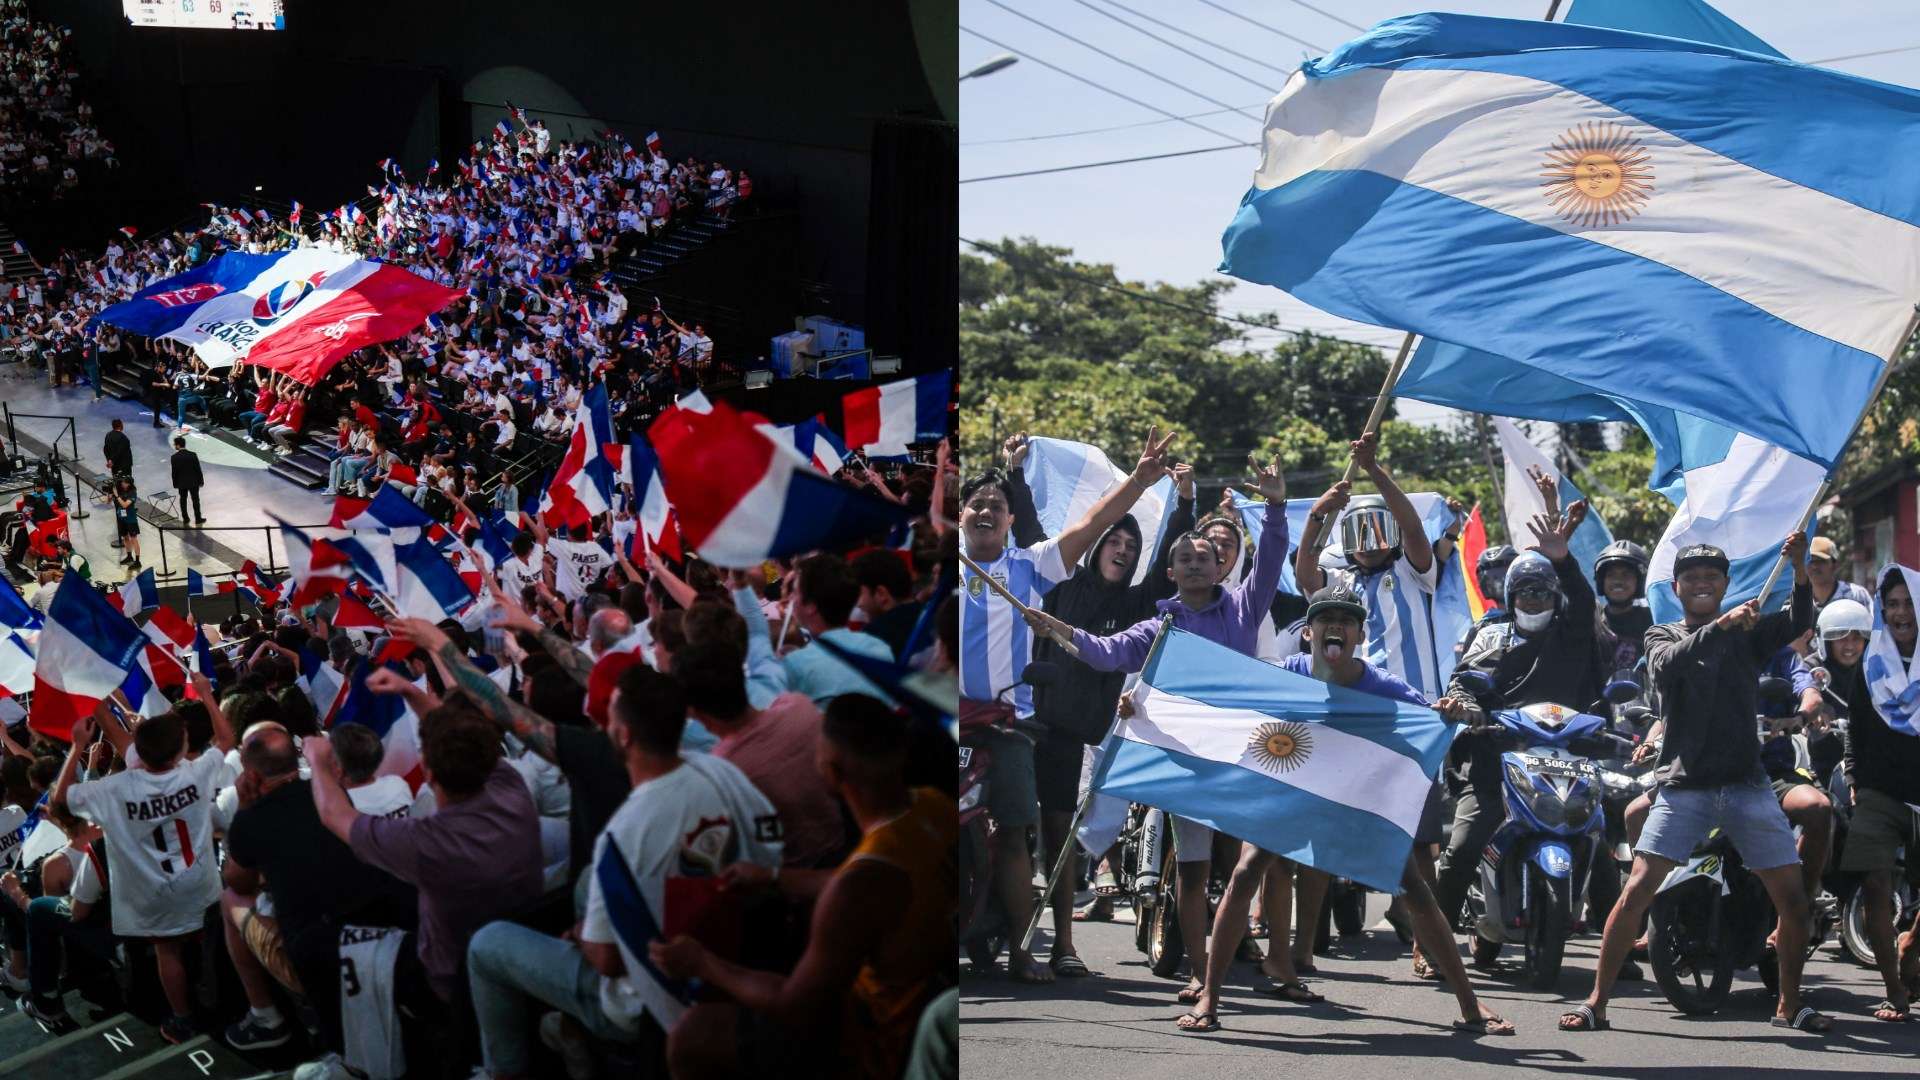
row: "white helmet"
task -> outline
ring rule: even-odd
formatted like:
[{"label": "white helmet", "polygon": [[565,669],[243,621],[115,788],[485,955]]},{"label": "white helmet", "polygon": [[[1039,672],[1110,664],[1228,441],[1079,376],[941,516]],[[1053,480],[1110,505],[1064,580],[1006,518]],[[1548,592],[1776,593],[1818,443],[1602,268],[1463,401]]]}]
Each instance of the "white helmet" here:
[{"label": "white helmet", "polygon": [[1864,638],[1870,637],[1873,626],[1872,616],[1867,607],[1857,601],[1842,598],[1833,600],[1822,609],[1817,620],[1817,635],[1819,652],[1825,657],[1825,642],[1857,633]]}]

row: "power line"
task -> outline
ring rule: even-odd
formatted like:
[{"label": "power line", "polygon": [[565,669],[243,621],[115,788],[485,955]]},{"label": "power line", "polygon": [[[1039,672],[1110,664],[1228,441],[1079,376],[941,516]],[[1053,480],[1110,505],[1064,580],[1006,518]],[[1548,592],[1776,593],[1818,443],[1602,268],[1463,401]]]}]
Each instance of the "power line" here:
[{"label": "power line", "polygon": [[1258,142],[1244,142],[1189,150],[1091,162],[960,179],[958,183],[963,184],[992,181],[1081,170],[1115,165],[1173,158],[1258,146]]},{"label": "power line", "polygon": [[1357,31],[1364,31],[1368,28],[1349,21],[1339,16],[1301,0],[1290,0],[1294,5],[1304,8]]},{"label": "power line", "polygon": [[1235,137],[1190,120],[1079,75],[1001,42],[961,24],[960,29],[990,44],[1087,85],[1173,120],[1178,120],[1217,137],[1231,140]]},{"label": "power line", "polygon": [[[988,145],[1047,140],[1161,125],[1173,121],[1162,119],[1078,130],[1020,137],[1008,137],[996,139],[962,140],[960,146]],[[1219,109],[1186,115],[1178,119],[1196,119],[1228,113],[1235,113],[1258,107],[1263,103],[1254,103],[1234,109]]]},{"label": "power line", "polygon": [[1024,13],[998,0],[985,0],[990,4],[1108,59],[1218,107],[1233,108],[1228,103],[1202,93],[1147,68],[1091,44],[1086,41]]},{"label": "power line", "polygon": [[1224,6],[1212,0],[1199,0],[1199,2],[1256,27],[1295,42],[1317,52],[1324,53],[1326,49],[1290,33],[1260,22]]},{"label": "power line", "polygon": [[1284,77],[1291,77],[1297,69],[1282,68],[1250,55],[1238,52],[1210,39],[1191,32],[1177,25],[1171,24],[1113,0],[1105,0],[1108,5],[1128,13],[1162,28],[1175,32],[1226,54],[1268,69],[1280,74]]},{"label": "power line", "polygon": [[1826,58],[1810,61],[1806,63],[1818,65],[1850,60],[1882,56],[1906,52],[1920,50],[1920,43],[1908,46]]},{"label": "power line", "polygon": [[1079,4],[1118,23],[1123,26],[1209,66],[1263,90],[1272,91],[1270,86],[1216,62],[1191,50],[1162,38],[1111,13],[1084,0],[1074,0]]},{"label": "power line", "polygon": [[[1026,268],[1054,276],[1072,279],[1104,290],[1118,293],[1143,301],[1227,323],[1247,326],[1263,330],[1270,330],[1301,337],[1313,337],[1383,351],[1385,347],[1307,331],[1293,330],[1230,315],[1148,294],[1090,276],[1055,267],[1026,263]],[[973,240],[962,236],[959,241],[977,249],[984,251],[1009,264],[1016,258],[997,246]]]}]

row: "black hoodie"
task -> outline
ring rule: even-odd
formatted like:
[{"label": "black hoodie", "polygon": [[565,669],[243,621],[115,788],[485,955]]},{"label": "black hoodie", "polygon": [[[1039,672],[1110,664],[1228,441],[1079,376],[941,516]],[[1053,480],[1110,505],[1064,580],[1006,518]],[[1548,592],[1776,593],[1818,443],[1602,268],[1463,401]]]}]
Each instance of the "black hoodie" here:
[{"label": "black hoodie", "polygon": [[[1157,601],[1175,594],[1174,586],[1166,571],[1173,540],[1194,527],[1194,500],[1178,497],[1166,520],[1162,543],[1146,576],[1137,584],[1109,583],[1094,564],[1107,537],[1115,530],[1129,531],[1140,541],[1140,527],[1130,514],[1122,518],[1088,550],[1070,578],[1047,593],[1043,610],[1094,636],[1109,636],[1155,614]],[[1126,676],[1123,672],[1100,672],[1068,655],[1053,640],[1042,637],[1034,643],[1032,659],[1052,662],[1061,670],[1053,684],[1035,691],[1035,717],[1052,731],[1091,745],[1102,741],[1110,728]],[[1012,540],[1024,548],[1046,538],[1022,470],[1010,473],[1007,494],[1013,517]],[[1132,581],[1134,567],[1130,567],[1122,582]]]}]

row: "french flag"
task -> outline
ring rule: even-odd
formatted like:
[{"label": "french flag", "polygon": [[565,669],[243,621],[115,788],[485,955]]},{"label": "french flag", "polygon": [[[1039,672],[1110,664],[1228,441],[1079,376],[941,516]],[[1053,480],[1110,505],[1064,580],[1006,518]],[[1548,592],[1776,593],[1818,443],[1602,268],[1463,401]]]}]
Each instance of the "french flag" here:
[{"label": "french flag", "polygon": [[122,614],[130,616],[149,609],[159,607],[155,570],[148,567],[134,578],[123,584],[110,601]]},{"label": "french flag", "polygon": [[383,484],[370,500],[336,497],[330,524],[333,528],[392,530],[425,528],[436,524],[433,518],[394,488]]},{"label": "french flag", "polygon": [[669,409],[650,426],[648,436],[657,455],[666,498],[671,502],[688,546],[707,560],[724,567],[749,566],[769,558],[815,550],[892,531],[906,520],[906,508],[835,482],[809,468],[754,427],[751,421],[724,403],[715,403],[705,414],[681,408]]},{"label": "french flag", "polygon": [[661,140],[658,132],[654,131],[649,133],[645,140],[645,143],[650,152],[658,153],[661,146]]},{"label": "french flag", "polygon": [[201,597],[215,595],[215,591],[204,576],[189,568],[187,574],[186,596],[191,597]]},{"label": "french flag", "polygon": [[[242,563],[242,577],[245,582],[244,586],[235,585],[250,596],[256,604],[274,605],[279,602],[282,592],[280,584],[262,576],[256,563],[250,559]],[[229,591],[228,583],[221,583],[220,592]]]},{"label": "french flag", "polygon": [[362,629],[384,631],[386,624],[351,588],[342,594],[331,624],[334,629]]},{"label": "french flag", "polygon": [[842,468],[847,454],[846,446],[826,425],[822,416],[817,415],[797,425],[764,425],[761,430],[784,445],[791,445],[799,456],[827,475],[831,475]]},{"label": "french flag", "polygon": [[555,472],[542,506],[542,510],[563,505],[570,498],[579,503],[590,517],[606,512],[611,508],[613,469],[602,448],[613,440],[605,383],[598,383],[583,396],[581,409],[583,422],[576,424],[566,453]]},{"label": "french flag", "polygon": [[440,168],[440,164],[436,158],[431,159],[426,173],[430,177],[436,174]]},{"label": "french flag", "polygon": [[846,445],[861,448],[871,457],[905,457],[911,441],[940,439],[946,435],[952,379],[952,371],[943,371],[851,392],[843,398],[843,425]]},{"label": "french flag", "polygon": [[43,620],[39,612],[25,602],[15,587],[0,576],[0,626],[12,630],[29,631],[41,629]]},{"label": "french flag", "polygon": [[500,139],[504,139],[509,138],[512,134],[512,129],[507,121],[503,120],[496,123],[494,130],[496,137]]},{"label": "french flag", "polygon": [[419,540],[392,548],[397,574],[396,606],[402,614],[436,621],[461,614],[475,600],[475,591],[446,557],[426,539]]},{"label": "french flag", "polygon": [[635,435],[624,457],[625,477],[635,499],[636,534],[664,557],[677,561],[684,558],[679,536],[660,471],[658,455],[644,435]]},{"label": "french flag", "polygon": [[356,577],[365,581],[375,592],[391,596],[396,576],[394,546],[392,538],[340,529],[303,530],[282,522],[281,531],[287,547],[289,569],[296,588],[288,603],[295,607],[305,606],[324,595],[343,591]]},{"label": "french flag", "polygon": [[290,223],[296,226],[299,225],[303,210],[303,205],[296,200],[292,202],[292,209],[290,215]]},{"label": "french flag", "polygon": [[[214,674],[215,662],[210,643],[202,629],[196,625],[194,629],[193,647],[199,673],[205,676],[209,684],[217,688],[218,682]],[[189,696],[193,696],[193,687],[188,687]]]},{"label": "french flag", "polygon": [[113,608],[78,575],[67,575],[58,587],[37,644],[41,663],[36,664],[29,724],[31,730],[69,742],[74,721],[89,714],[126,681],[127,674],[141,659],[149,639],[128,619]]},{"label": "french flag", "polygon": [[33,647],[17,633],[9,631],[0,642],[0,697],[14,697],[31,692],[35,687],[35,671],[37,663]]}]

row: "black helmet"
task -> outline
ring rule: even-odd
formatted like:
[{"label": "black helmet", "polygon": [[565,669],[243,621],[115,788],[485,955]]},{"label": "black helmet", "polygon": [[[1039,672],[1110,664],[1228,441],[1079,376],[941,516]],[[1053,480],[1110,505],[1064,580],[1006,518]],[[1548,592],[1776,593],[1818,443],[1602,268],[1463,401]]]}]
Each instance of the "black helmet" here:
[{"label": "black helmet", "polygon": [[1506,569],[1518,555],[1515,548],[1503,544],[1491,546],[1483,550],[1476,561],[1475,576],[1484,598],[1504,605]]},{"label": "black helmet", "polygon": [[1594,566],[1594,584],[1596,593],[1604,594],[1602,583],[1608,566],[1618,563],[1625,563],[1632,566],[1639,578],[1635,593],[1635,599],[1643,596],[1649,561],[1644,548],[1630,541],[1616,540],[1605,547],[1596,559]]}]

